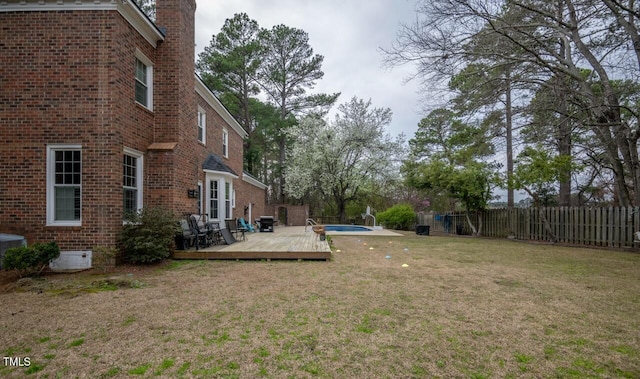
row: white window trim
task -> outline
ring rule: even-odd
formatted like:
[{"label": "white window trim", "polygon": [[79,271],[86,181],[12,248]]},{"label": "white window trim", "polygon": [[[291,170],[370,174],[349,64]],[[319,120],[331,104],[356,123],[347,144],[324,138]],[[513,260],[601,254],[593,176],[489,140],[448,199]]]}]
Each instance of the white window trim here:
[{"label": "white window trim", "polygon": [[[136,103],[146,108],[151,111],[153,111],[153,62],[149,59],[137,48],[135,52],[135,57],[147,66],[147,92],[148,105],[142,104],[136,101]],[[135,71],[134,74],[134,80],[136,80],[135,77]],[[134,100],[135,102],[135,95]]]},{"label": "white window trim", "polygon": [[[199,134],[199,129],[202,128],[202,138],[201,140],[198,136],[198,141],[206,145],[206,113],[202,107],[198,106],[198,132]],[[202,119],[202,126],[200,123]]]},{"label": "white window trim", "polygon": [[[225,219],[233,219],[233,193],[234,191],[233,186],[233,182],[229,181],[225,181],[224,186],[225,184],[224,191],[224,197],[223,201],[224,207],[224,215]],[[227,210],[227,203],[228,202],[229,207]],[[228,209],[228,214],[227,212]]]},{"label": "white window trim", "polygon": [[[233,218],[235,198],[235,191],[233,183],[233,179],[227,176],[207,173],[205,204],[205,213],[210,215],[212,210],[211,203],[212,200],[211,195],[211,181],[214,181],[218,183],[218,196],[217,200],[218,218],[211,218],[212,221],[222,222],[227,219]],[[226,212],[226,185],[229,184],[229,189],[231,205],[228,216]]]},{"label": "white window trim", "polygon": [[[213,177],[207,177],[207,186],[206,193],[207,191],[206,202],[206,214],[210,215],[212,221],[220,221],[224,219],[220,217],[221,211],[221,206],[220,208],[221,200],[220,192],[221,184],[222,180],[220,178],[212,176]],[[217,196],[216,200],[217,208],[218,213],[216,217],[211,216],[213,210],[211,204],[214,200],[211,194],[212,187],[211,183],[216,181],[217,185]]]},{"label": "white window trim", "polygon": [[228,137],[229,135],[227,129],[223,129],[223,137],[222,135],[223,141],[223,154],[224,158],[228,158],[229,154],[229,148]]},{"label": "white window trim", "polygon": [[204,210],[206,207],[203,201],[205,197],[203,191],[204,193],[204,188],[202,180],[197,182],[198,194],[199,207],[198,212],[200,214],[205,214]]},{"label": "white window trim", "polygon": [[54,152],[58,150],[81,150],[81,171],[83,158],[82,153],[82,145],[76,144],[49,144],[46,148],[46,181],[47,185],[46,190],[46,226],[82,226],[82,210],[83,206],[82,201],[83,194],[82,185],[82,170],[81,173],[80,196],[80,220],[63,220],[61,221],[55,220],[55,175]]},{"label": "white window trim", "polygon": [[143,206],[143,198],[144,200],[143,191],[143,179],[144,157],[143,153],[137,150],[125,147],[122,153],[128,155],[135,157],[137,159],[136,170],[136,185],[137,191],[137,209],[138,211],[142,210]]}]

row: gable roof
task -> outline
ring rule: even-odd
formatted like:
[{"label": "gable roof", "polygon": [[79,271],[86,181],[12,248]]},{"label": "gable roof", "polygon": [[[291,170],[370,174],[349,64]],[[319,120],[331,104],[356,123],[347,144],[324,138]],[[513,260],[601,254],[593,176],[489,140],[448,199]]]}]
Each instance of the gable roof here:
[{"label": "gable roof", "polygon": [[238,178],[238,175],[227,165],[224,162],[218,155],[211,153],[204,162],[202,167],[204,171],[217,173],[225,175],[231,175],[235,178]]}]

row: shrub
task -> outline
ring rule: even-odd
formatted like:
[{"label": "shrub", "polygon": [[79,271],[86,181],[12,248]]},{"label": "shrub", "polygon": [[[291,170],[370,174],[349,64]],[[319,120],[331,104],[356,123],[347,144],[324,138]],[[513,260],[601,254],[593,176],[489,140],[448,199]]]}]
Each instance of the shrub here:
[{"label": "shrub", "polygon": [[171,212],[162,208],[156,207],[154,208],[144,208],[140,212],[129,214],[126,218],[126,222],[119,237],[119,240],[123,248],[125,257],[129,262],[136,263],[150,263],[162,260],[169,257],[173,247],[175,234],[180,231],[177,220]]},{"label": "shrub", "polygon": [[400,204],[392,207],[377,215],[377,222],[390,229],[404,230],[408,230],[413,227],[415,223],[416,215],[412,207],[406,204]]},{"label": "shrub", "polygon": [[31,246],[24,246],[7,249],[2,263],[2,267],[7,270],[17,270],[20,277],[33,274],[38,275],[43,271],[51,261],[59,257],[60,253],[60,249],[56,242],[51,242],[47,243],[37,243]]},{"label": "shrub", "polygon": [[92,266],[95,268],[100,268],[104,271],[115,266],[118,250],[114,248],[102,246],[96,246],[92,251]]}]

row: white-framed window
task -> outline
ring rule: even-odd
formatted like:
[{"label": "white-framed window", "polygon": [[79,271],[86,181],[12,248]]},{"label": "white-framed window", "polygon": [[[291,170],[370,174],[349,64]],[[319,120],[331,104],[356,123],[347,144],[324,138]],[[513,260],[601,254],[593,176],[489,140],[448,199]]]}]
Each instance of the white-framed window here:
[{"label": "white-framed window", "polygon": [[199,214],[204,214],[203,203],[203,185],[202,181],[198,181],[197,186],[197,192],[198,190],[197,197],[197,207]]},{"label": "white-framed window", "polygon": [[215,220],[219,220],[219,180],[211,180],[209,188],[210,190],[210,197],[209,195],[210,202],[209,215],[210,219]]},{"label": "white-framed window", "polygon": [[143,155],[141,152],[125,147],[123,157],[123,215],[133,212],[137,212],[141,210],[143,206]]},{"label": "white-framed window", "polygon": [[222,140],[223,145],[222,148],[223,156],[226,158],[228,158],[228,131],[225,129],[223,129]]},{"label": "white-framed window", "polygon": [[232,199],[231,183],[229,182],[225,182],[225,219],[230,219],[232,216],[231,210],[232,208],[232,202],[231,197]]},{"label": "white-framed window", "polygon": [[53,144],[47,146],[47,225],[66,226],[81,226],[82,206],[82,146],[73,144]]},{"label": "white-framed window", "polygon": [[198,139],[201,143],[206,144],[206,114],[204,110],[200,107],[198,107],[197,119],[198,125],[197,124],[198,132]]},{"label": "white-framed window", "polygon": [[150,110],[153,110],[153,65],[151,61],[138,50],[136,50],[135,57],[135,101]]},{"label": "white-framed window", "polygon": [[232,194],[232,203],[231,205],[234,210],[236,207],[236,193],[235,189],[233,189]]}]

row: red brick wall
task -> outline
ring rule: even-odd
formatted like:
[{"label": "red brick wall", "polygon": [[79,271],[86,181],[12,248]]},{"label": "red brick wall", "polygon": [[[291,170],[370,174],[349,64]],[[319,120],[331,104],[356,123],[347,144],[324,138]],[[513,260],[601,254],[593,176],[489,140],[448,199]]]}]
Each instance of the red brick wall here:
[{"label": "red brick wall", "polygon": [[[77,249],[89,249],[101,245],[112,246],[122,223],[122,166],[123,132],[126,128],[126,115],[135,113],[123,99],[124,85],[130,85],[130,71],[125,81],[120,67],[125,51],[143,40],[134,34],[118,13],[113,11],[82,12],[36,12],[0,13],[0,46],[0,101],[2,112],[0,119],[0,232],[7,231],[26,235],[29,243],[56,240],[64,250]],[[70,143],[82,145],[82,227],[62,227],[46,226],[46,146],[54,143]]]},{"label": "red brick wall", "polygon": [[[195,93],[194,64],[194,20],[195,2],[191,0],[157,0],[157,25],[166,28],[166,39],[154,49],[117,11],[31,12],[0,13],[0,167],[0,231],[25,235],[30,243],[54,240],[65,250],[91,250],[98,246],[114,247],[122,225],[122,157],[124,148],[132,148],[144,154],[144,206],[160,205],[173,209],[177,215],[194,212],[198,200],[187,197],[188,190],[196,189],[198,180],[204,181],[203,162],[211,151],[222,156],[222,128],[229,132],[229,156],[226,162],[241,177],[233,181],[237,196],[234,217],[242,217],[245,204],[254,203],[254,216],[264,215],[264,191],[241,180],[243,162],[242,138]],[[53,143],[82,144],[82,227],[46,226],[46,146]],[[134,67],[136,48],[154,63],[154,97],[153,112],[135,103]],[[207,146],[197,142],[197,103],[206,109],[207,117]],[[153,142],[176,142],[174,150],[147,150]]]},{"label": "red brick wall", "polygon": [[249,214],[244,212],[251,202],[252,213],[251,211],[251,222],[260,217],[265,215],[266,194],[265,190],[255,186],[241,179],[238,179],[235,184],[236,196],[236,208],[234,211],[234,216],[238,218],[242,217],[249,221]]},{"label": "red brick wall", "polygon": [[[278,221],[278,225],[282,226],[301,226],[305,225],[306,220],[309,216],[309,205],[299,205],[277,204],[271,204],[266,206],[266,211]],[[286,209],[286,215],[287,217],[285,225],[285,220],[280,217],[280,212],[281,208]]]},{"label": "red brick wall", "polygon": [[[252,214],[254,216],[264,215],[265,195],[265,191],[242,180],[243,162],[243,139],[205,100],[198,96],[198,105],[206,112],[206,146],[198,142],[194,150],[196,152],[198,164],[196,165],[198,169],[196,177],[206,185],[205,178],[205,174],[202,170],[202,165],[204,161],[210,153],[214,153],[223,159],[224,163],[228,165],[239,177],[233,180],[233,184],[236,195],[236,206],[233,210],[233,217],[238,218],[242,217],[247,218],[244,213],[244,207],[248,205],[250,201],[253,205]],[[225,129],[228,131],[228,158],[223,157],[223,151],[222,136]],[[189,137],[194,141],[197,141],[197,129],[195,125],[192,129],[193,135]],[[190,209],[195,208],[195,201],[194,204]]]}]

